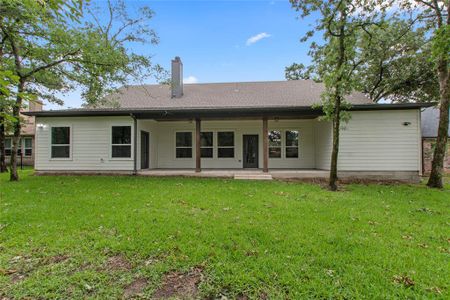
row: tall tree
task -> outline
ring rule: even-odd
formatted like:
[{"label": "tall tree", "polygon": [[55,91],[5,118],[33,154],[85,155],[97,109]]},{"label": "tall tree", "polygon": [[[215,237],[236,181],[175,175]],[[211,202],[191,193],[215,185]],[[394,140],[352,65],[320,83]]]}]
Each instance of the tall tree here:
[{"label": "tall tree", "polygon": [[[356,37],[380,16],[375,10],[375,3],[357,2],[366,9],[367,15],[362,15],[354,1],[347,0],[333,1],[301,0],[290,0],[292,6],[301,13],[302,19],[313,13],[318,14],[317,22],[313,29],[301,40],[305,41],[316,33],[323,33],[324,44],[320,45],[312,43],[310,52],[313,60],[313,68],[319,78],[324,82],[326,90],[322,97],[322,108],[327,119],[332,121],[333,141],[330,170],[329,185],[330,190],[337,191],[337,169],[341,120],[345,121],[350,117],[346,110],[350,104],[344,100],[356,87],[355,72],[361,62],[357,60],[357,54],[355,50]],[[306,77],[311,75],[311,68],[304,71],[302,70],[296,75]]]},{"label": "tall tree", "polygon": [[356,45],[360,59],[365,62],[358,69],[358,89],[368,95],[373,102],[385,101],[401,103],[412,102],[426,102],[437,101],[439,97],[438,81],[433,67],[433,63],[429,58],[431,54],[431,50],[426,31],[421,28],[414,28],[414,23],[403,19],[392,18],[374,26],[370,26],[370,35],[364,34],[358,36]]},{"label": "tall tree", "polygon": [[17,151],[21,128],[20,113],[24,100],[32,101],[37,97],[51,102],[62,103],[58,93],[70,91],[80,86],[83,90],[83,96],[87,104],[94,106],[101,102],[105,94],[133,79],[140,80],[160,70],[159,66],[153,66],[150,57],[137,53],[126,47],[127,43],[134,42],[156,44],[158,40],[156,34],[147,24],[154,14],[148,7],[142,7],[136,15],[130,16],[123,1],[112,2],[108,1],[106,22],[101,22],[98,16],[102,13],[97,7],[86,4],[79,0],[65,1],[61,0],[35,1],[0,0],[0,37],[6,41],[1,64],[8,70],[12,70],[19,80],[13,91],[16,96],[12,111],[14,136],[11,156],[10,181],[18,180],[17,165]]},{"label": "tall tree", "polygon": [[[449,0],[440,1],[434,0],[414,0],[424,8],[420,13],[421,19],[425,28],[434,28],[431,39],[432,45],[432,58],[435,65],[439,83],[439,106],[440,116],[438,130],[438,134],[434,152],[431,171],[427,186],[434,188],[443,188],[443,179],[442,179],[444,160],[447,148],[449,121],[450,87],[450,72],[449,68],[450,60],[450,7]],[[405,7],[409,7],[410,3],[404,3]]]},{"label": "tall tree", "polygon": [[[431,54],[431,49],[426,30],[420,28],[415,29],[413,23],[404,19],[392,18],[366,27],[366,31],[360,31],[356,38],[355,44],[357,60],[364,62],[357,66],[355,80],[357,85],[356,89],[366,94],[373,102],[385,101],[401,103],[412,102],[433,102],[439,100],[439,86],[433,62],[429,58]],[[306,66],[295,63],[285,69],[285,76],[287,80],[312,79],[316,81],[322,81],[316,64]]]}]

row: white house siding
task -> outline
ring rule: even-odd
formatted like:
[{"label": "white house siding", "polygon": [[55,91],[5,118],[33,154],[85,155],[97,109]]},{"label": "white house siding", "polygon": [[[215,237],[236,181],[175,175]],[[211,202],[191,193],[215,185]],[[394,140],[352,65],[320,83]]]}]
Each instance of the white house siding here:
[{"label": "white house siding", "polygon": [[[391,110],[389,111],[364,111],[352,112],[350,121],[343,125],[340,136],[338,171],[420,171],[421,152],[420,117],[419,110]],[[328,170],[330,166],[330,158],[332,146],[332,127],[330,122],[317,122],[316,127],[316,168]],[[410,122],[408,126],[404,126],[404,122]]]},{"label": "white house siding", "polygon": [[[344,171],[420,171],[421,152],[420,115],[420,110],[391,110],[389,111],[378,111],[352,112],[350,121],[341,132],[338,169]],[[405,126],[405,121],[410,124]]]},{"label": "white house siding", "polygon": [[[420,171],[420,127],[419,110],[394,110],[390,111],[378,111],[352,112],[350,121],[341,132],[338,167],[340,171]],[[41,171],[132,171],[134,166],[133,159],[111,159],[111,125],[133,125],[132,117],[80,117],[56,118],[38,117],[37,122],[35,156],[36,154],[36,170]],[[167,168],[178,169],[195,167],[195,122],[183,121],[170,121],[138,120],[137,153],[137,168],[140,169],[140,131],[144,130],[150,133],[150,168]],[[299,158],[269,159],[269,169],[290,168],[294,169],[311,168],[329,170],[332,142],[331,123],[308,118],[305,120],[269,120],[269,130],[282,130],[284,143],[285,130],[299,130]],[[202,158],[202,168],[242,168],[242,143],[244,134],[257,134],[259,138],[259,169],[263,166],[262,120],[226,120],[222,121],[201,121],[202,131],[212,131],[214,135],[213,158]],[[56,160],[50,159],[50,126],[72,126],[72,159]],[[193,135],[193,157],[186,159],[175,158],[175,135],[176,131],[191,131]],[[235,135],[235,158],[217,158],[217,131],[233,131]],[[403,125],[409,121],[409,126]]]},{"label": "white house siding", "polygon": [[[110,154],[111,150],[111,127],[114,125],[131,125],[133,133],[133,121],[131,117],[69,117],[71,118],[57,117],[48,118],[44,117],[37,117],[36,122],[36,154],[35,169],[38,171],[133,171],[133,159],[112,159]],[[71,145],[72,157],[69,159],[51,159],[50,151],[51,135],[51,126],[71,126]]]},{"label": "white house siding", "polygon": [[315,168],[319,169],[328,170],[330,167],[332,147],[332,129],[331,122],[321,121],[317,120],[315,124],[315,137],[316,141],[315,148],[315,155],[316,161]]},{"label": "white house siding", "polygon": [[[225,121],[201,121],[201,131],[212,131],[214,137],[213,141],[214,145],[213,158],[202,158],[202,168],[242,168],[242,151],[243,135],[248,134],[257,134],[259,137],[259,167],[262,168],[263,164],[262,120],[229,120]],[[157,143],[156,165],[152,163],[151,168],[195,168],[195,122],[186,122],[157,122],[154,132],[149,133]],[[314,150],[314,135],[313,126],[314,120],[281,120],[277,121],[269,121],[269,130],[299,130],[299,158],[279,159],[269,159],[269,168],[314,168],[315,163]],[[175,133],[178,131],[192,131],[194,140],[193,151],[193,157],[188,159],[175,157]],[[233,131],[235,134],[235,158],[217,158],[217,131]]]}]

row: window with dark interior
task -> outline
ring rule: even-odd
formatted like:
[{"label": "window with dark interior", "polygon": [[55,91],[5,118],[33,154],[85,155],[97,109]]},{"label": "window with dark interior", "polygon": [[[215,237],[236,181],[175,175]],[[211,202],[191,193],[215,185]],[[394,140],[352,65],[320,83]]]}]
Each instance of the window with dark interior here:
[{"label": "window with dark interior", "polygon": [[131,158],[131,147],[132,149],[131,140],[132,142],[131,135],[131,126],[112,126],[112,145],[111,158]]},{"label": "window with dark interior", "polygon": [[70,158],[70,127],[51,127],[51,158]]},{"label": "window with dark interior", "polygon": [[5,141],[5,155],[7,156],[11,156],[12,150],[12,139],[10,138],[6,138]]},{"label": "window with dark interior", "polygon": [[213,156],[213,132],[201,132],[200,137],[201,153],[201,157],[204,158],[212,158]]},{"label": "window with dark interior", "polygon": [[192,132],[176,132],[176,158],[192,158]]},{"label": "window with dark interior", "polygon": [[218,157],[221,158],[233,158],[234,156],[234,132],[219,132],[217,133],[218,149]]},{"label": "window with dark interior", "polygon": [[26,157],[32,156],[32,138],[24,138],[23,141],[24,156],[28,156]]},{"label": "window with dark interior", "polygon": [[299,132],[295,130],[287,130],[286,133],[286,158],[298,158],[298,153]]},{"label": "window with dark interior", "polygon": [[273,131],[269,131],[268,135],[269,143],[269,158],[281,158],[282,154],[282,146],[281,135],[281,131],[275,130],[271,130]]}]

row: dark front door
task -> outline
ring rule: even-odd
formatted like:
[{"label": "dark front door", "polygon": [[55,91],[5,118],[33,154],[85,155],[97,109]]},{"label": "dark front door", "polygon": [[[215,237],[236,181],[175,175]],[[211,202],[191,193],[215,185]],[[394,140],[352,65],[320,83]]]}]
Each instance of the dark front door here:
[{"label": "dark front door", "polygon": [[149,133],[145,131],[141,131],[141,169],[148,169],[149,167]]},{"label": "dark front door", "polygon": [[258,168],[258,135],[243,135],[243,168]]}]

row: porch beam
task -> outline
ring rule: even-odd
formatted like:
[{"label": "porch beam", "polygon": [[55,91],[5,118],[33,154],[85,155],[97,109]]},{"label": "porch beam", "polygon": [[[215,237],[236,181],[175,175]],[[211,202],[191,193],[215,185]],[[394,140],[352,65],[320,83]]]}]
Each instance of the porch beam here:
[{"label": "porch beam", "polygon": [[196,149],[195,153],[196,157],[196,163],[195,172],[201,172],[201,141],[200,137],[201,129],[201,120],[198,118],[195,119],[195,124],[196,133],[195,131],[196,141]]},{"label": "porch beam", "polygon": [[268,140],[268,119],[267,117],[263,117],[263,161],[263,172],[268,172],[268,161],[269,157]]}]

